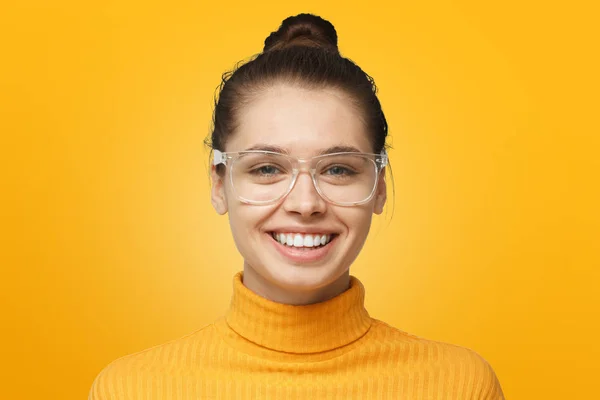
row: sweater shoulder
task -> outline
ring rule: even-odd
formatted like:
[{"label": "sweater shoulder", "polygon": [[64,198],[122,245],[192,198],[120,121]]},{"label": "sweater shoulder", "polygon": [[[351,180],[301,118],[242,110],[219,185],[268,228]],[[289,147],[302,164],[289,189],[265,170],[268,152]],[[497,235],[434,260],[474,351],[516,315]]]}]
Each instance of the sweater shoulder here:
[{"label": "sweater shoulder", "polygon": [[143,374],[151,375],[159,372],[163,373],[180,368],[184,364],[199,362],[195,357],[198,353],[202,354],[201,347],[209,348],[214,345],[215,341],[219,340],[214,328],[214,323],[210,323],[197,330],[175,339],[132,353],[122,356],[112,361],[101,370],[94,379],[89,393],[88,400],[98,400],[119,399],[124,389],[123,385],[136,376]]},{"label": "sweater shoulder", "polygon": [[401,362],[417,368],[421,368],[463,374],[473,382],[471,398],[476,399],[503,400],[504,396],[497,376],[490,363],[476,351],[467,347],[445,342],[429,339],[401,330],[373,317],[372,320],[373,340],[402,354]]}]

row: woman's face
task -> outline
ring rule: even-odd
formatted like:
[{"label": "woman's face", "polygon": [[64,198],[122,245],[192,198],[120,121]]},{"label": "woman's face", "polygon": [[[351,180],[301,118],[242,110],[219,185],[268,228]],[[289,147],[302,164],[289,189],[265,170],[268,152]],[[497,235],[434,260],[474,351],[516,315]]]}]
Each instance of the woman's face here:
[{"label": "woman's face", "polygon": [[[347,275],[350,266],[360,252],[368,234],[373,213],[381,214],[386,198],[384,171],[381,172],[374,197],[366,204],[348,207],[337,206],[326,201],[317,193],[309,173],[300,173],[291,192],[279,202],[269,205],[251,205],[240,202],[233,191],[228,178],[229,170],[222,176],[217,175],[213,166],[212,204],[220,214],[228,213],[234,241],[245,261],[244,281],[249,272],[260,278],[262,296],[280,299],[275,293],[298,293],[323,292]],[[278,84],[267,89],[241,110],[237,120],[239,128],[228,139],[224,151],[233,152],[266,147],[280,148],[297,157],[309,158],[335,147],[351,147],[365,153],[373,153],[372,142],[356,109],[342,92],[332,89],[310,90],[283,84]],[[297,234],[329,235],[334,238],[323,248],[289,248],[273,239],[273,233]]]}]

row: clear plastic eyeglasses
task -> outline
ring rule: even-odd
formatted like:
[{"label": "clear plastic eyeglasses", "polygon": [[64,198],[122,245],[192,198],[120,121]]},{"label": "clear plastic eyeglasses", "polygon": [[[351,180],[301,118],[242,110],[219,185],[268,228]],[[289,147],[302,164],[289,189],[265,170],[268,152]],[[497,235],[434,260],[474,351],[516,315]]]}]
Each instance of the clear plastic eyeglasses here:
[{"label": "clear plastic eyeglasses", "polygon": [[223,164],[228,166],[231,185],[239,200],[247,204],[266,205],[279,201],[290,193],[301,170],[310,173],[315,189],[323,199],[333,204],[341,206],[353,206],[363,204],[371,200],[375,192],[379,177],[379,173],[387,164],[388,160],[385,150],[378,154],[351,152],[344,152],[325,154],[306,159],[299,158],[284,154],[270,151],[252,150],[237,152],[222,152],[214,149],[213,165]]}]

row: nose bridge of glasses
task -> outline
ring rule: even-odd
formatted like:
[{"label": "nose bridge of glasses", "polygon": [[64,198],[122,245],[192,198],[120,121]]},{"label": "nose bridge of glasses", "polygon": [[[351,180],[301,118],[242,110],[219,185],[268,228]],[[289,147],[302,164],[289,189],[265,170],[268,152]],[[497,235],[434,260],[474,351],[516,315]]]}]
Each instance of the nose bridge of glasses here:
[{"label": "nose bridge of glasses", "polygon": [[295,176],[296,175],[303,171],[307,172],[312,175],[315,169],[315,160],[311,158],[311,159],[296,158],[294,161],[293,168]]}]

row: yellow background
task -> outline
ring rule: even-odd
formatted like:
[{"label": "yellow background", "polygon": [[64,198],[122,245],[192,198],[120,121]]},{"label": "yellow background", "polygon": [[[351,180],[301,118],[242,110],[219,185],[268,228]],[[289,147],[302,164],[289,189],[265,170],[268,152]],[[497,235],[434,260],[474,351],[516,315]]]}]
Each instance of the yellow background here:
[{"label": "yellow background", "polygon": [[206,151],[201,143],[209,131],[214,91],[222,73],[240,60],[260,51],[265,37],[287,16],[310,11],[329,19],[338,30],[341,51],[375,77],[390,127],[396,194],[386,216],[376,219],[368,244],[350,272],[365,282],[370,315],[420,336],[459,344],[476,350],[493,365],[508,399],[588,399],[597,394],[599,346],[600,224],[597,33],[592,30],[598,18],[590,6],[579,2],[464,1],[338,2],[317,1],[260,3],[248,1],[202,2],[107,1],[90,3],[60,1],[11,3],[0,10],[1,216],[0,300],[2,305],[0,395],[2,399],[85,399],[94,376],[112,360],[189,333],[217,319],[229,304],[232,275],[243,266],[229,233],[227,218],[218,216],[210,206]]}]

